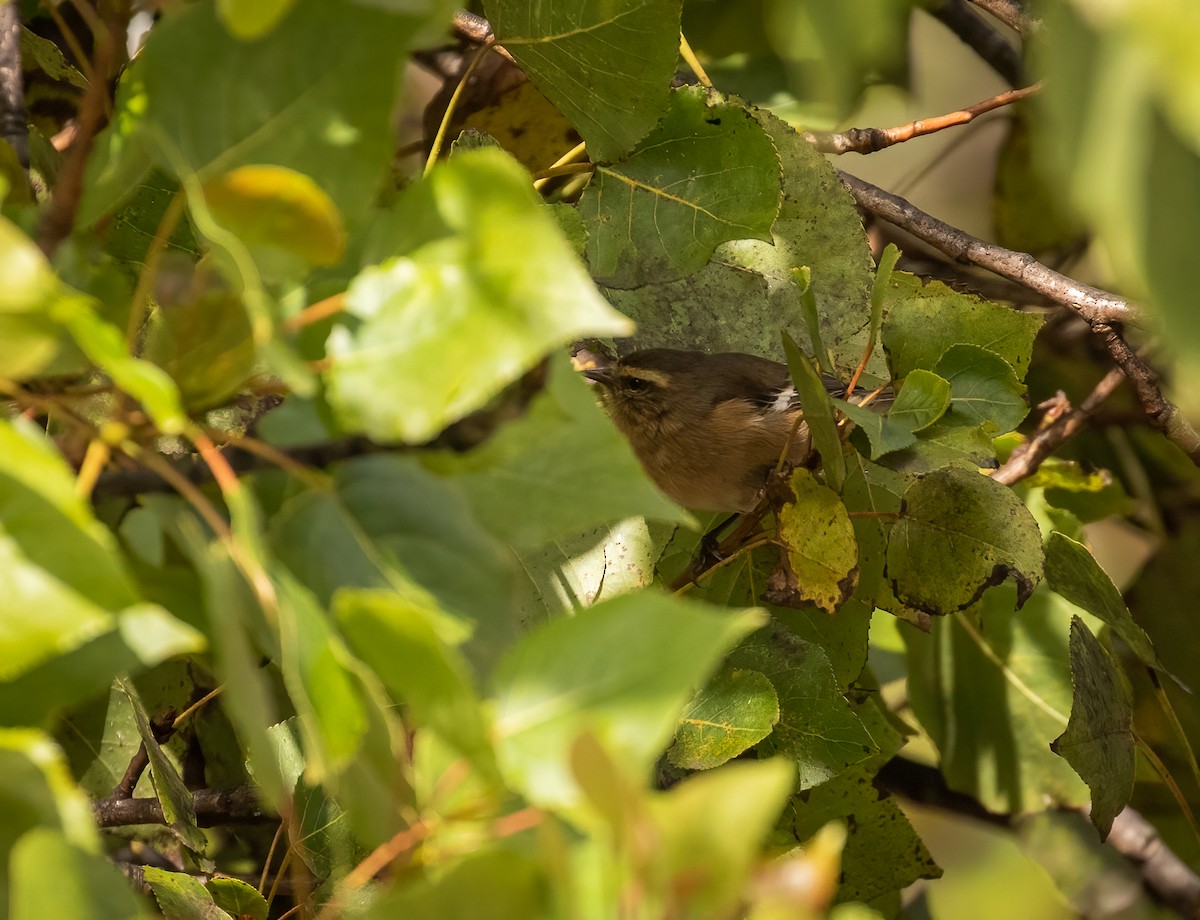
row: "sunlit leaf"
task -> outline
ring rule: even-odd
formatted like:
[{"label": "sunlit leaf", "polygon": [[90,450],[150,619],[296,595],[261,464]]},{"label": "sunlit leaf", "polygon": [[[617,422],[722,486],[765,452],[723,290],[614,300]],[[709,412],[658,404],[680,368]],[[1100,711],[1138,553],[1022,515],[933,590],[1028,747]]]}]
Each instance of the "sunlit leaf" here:
[{"label": "sunlit leaf", "polygon": [[767,239],[777,212],[780,190],[779,161],[770,139],[746,108],[710,97],[702,87],[687,87],[672,91],[670,107],[660,123],[630,155],[612,166],[598,166],[578,206],[588,230],[587,257],[591,271],[601,284],[616,288],[635,287],[652,280],[658,283],[700,270],[720,243],[734,239]]},{"label": "sunlit leaf", "polygon": [[778,697],[773,685],[767,677],[759,672],[739,669],[725,669],[718,673],[683,710],[676,731],[675,740],[667,754],[669,761],[677,767],[695,770],[715,767],[735,757],[770,734],[779,717]]}]

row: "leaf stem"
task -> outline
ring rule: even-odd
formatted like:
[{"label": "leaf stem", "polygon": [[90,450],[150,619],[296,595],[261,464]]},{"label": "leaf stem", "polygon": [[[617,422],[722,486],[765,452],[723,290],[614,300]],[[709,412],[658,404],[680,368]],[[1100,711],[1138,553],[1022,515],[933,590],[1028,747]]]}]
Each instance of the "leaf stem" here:
[{"label": "leaf stem", "polygon": [[427,178],[438,160],[453,116],[463,92],[472,74],[483,58],[495,46],[495,35],[490,35],[481,47],[476,51],[461,77],[448,103],[431,147],[422,176]]},{"label": "leaf stem", "polygon": [[1200,842],[1200,828],[1197,824],[1195,816],[1186,798],[1166,766],[1150,746],[1135,731],[1133,734],[1138,750],[1142,754],[1171,793],[1190,828]]},{"label": "leaf stem", "polygon": [[701,85],[708,89],[714,89],[714,85],[681,30],[680,35],[680,54],[693,72]]},{"label": "leaf stem", "polygon": [[1157,699],[1181,744],[1196,782],[1200,787],[1200,769],[1194,749],[1179,719],[1175,709],[1166,693],[1158,674],[1154,669],[1147,669]]}]

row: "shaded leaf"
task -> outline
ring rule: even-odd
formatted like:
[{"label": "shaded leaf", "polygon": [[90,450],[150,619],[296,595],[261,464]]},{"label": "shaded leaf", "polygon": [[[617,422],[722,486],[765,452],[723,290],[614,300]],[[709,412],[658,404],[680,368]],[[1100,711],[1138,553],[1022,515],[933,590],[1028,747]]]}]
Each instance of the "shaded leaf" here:
[{"label": "shaded leaf", "polygon": [[679,0],[623,0],[601,3],[529,5],[519,0],[486,0],[483,9],[498,38],[542,92],[569,118],[586,142],[594,162],[614,161],[644,138],[659,119],[667,101],[667,93],[678,57],[680,10]]},{"label": "shaded leaf", "polygon": [[948,381],[937,374],[915,368],[906,375],[887,413],[889,417],[915,433],[926,429],[940,418],[950,405],[951,387]]},{"label": "shaded leaf", "polygon": [[163,916],[172,920],[227,920],[228,915],[216,905],[211,894],[200,880],[186,873],[170,871],[147,865],[143,871],[143,876],[153,895]]},{"label": "shaded leaf", "polygon": [[118,678],[117,685],[130,702],[135,725],[147,754],[155,790],[166,821],[192,851],[200,851],[205,847],[206,839],[198,827],[193,798],[176,766],[162,749],[156,738],[147,713],[136,690],[128,680]]},{"label": "shaded leaf", "polygon": [[843,696],[827,657],[822,649],[776,628],[761,630],[744,641],[729,657],[729,666],[760,671],[774,684],[779,701],[779,721],[771,735],[758,746],[762,754],[784,753],[796,763],[798,789],[805,790],[824,782],[876,753],[879,748]]},{"label": "shaded leaf", "polygon": [[[717,352],[734,350],[779,359],[779,330],[786,329],[812,354],[801,312],[801,289],[795,282],[794,269],[808,265],[824,343],[833,352],[836,370],[846,375],[857,365],[869,336],[869,301],[873,262],[863,226],[848,191],[842,186],[831,164],[791,126],[764,109],[751,109],[780,155],[783,174],[783,198],[769,241],[738,240],[721,245],[705,268],[687,278],[665,283],[650,282],[632,291],[605,290],[609,299],[639,323],[635,335],[621,345],[623,350],[662,346]],[[869,372],[887,377],[881,354],[872,359]]]},{"label": "shaded leaf", "polygon": [[1013,576],[1017,585],[1019,605],[1026,601],[1042,578],[1043,554],[1038,524],[1014,492],[978,473],[952,468],[921,476],[905,491],[901,513],[890,535],[887,558],[887,575],[899,600],[934,615],[943,615],[969,607],[989,588]]},{"label": "shaded leaf", "polygon": [[916,368],[934,370],[947,349],[963,343],[974,344],[996,353],[1011,365],[1020,379],[1028,369],[1034,339],[1042,324],[1041,316],[1016,312],[1010,308],[953,291],[938,281],[924,282],[907,273],[893,272],[885,300],[886,311],[881,334],[893,378],[900,379]]},{"label": "shaded leaf", "polygon": [[973,796],[990,810],[1018,814],[1044,811],[1050,804],[1077,805],[1087,801],[1087,789],[1065,761],[1051,753],[1049,743],[1065,729],[1071,696],[1067,635],[1072,609],[1048,591],[1038,591],[1018,613],[1014,608],[1015,592],[1009,585],[986,593],[979,609],[933,620],[928,634],[905,628],[900,629],[908,650],[908,687],[914,713],[937,747],[941,769],[951,787]]},{"label": "shaded leaf", "polygon": [[695,770],[711,769],[732,759],[767,736],[779,718],[779,704],[774,686],[766,676],[756,671],[727,668],[719,672],[687,705],[680,716],[674,742],[667,752],[668,761],[677,767]]},{"label": "shaded leaf", "polygon": [[976,345],[960,344],[949,347],[939,360],[935,370],[950,382],[951,411],[962,416],[973,424],[991,423],[994,433],[1001,434],[1015,429],[1029,412],[1025,396],[1025,388],[1010,364],[994,352]]},{"label": "shaded leaf", "polygon": [[215,904],[226,913],[239,920],[267,920],[268,912],[268,904],[264,897],[251,885],[239,879],[226,877],[211,878],[205,885],[211,895]]},{"label": "shaded leaf", "polygon": [[592,273],[602,285],[631,289],[652,280],[661,283],[701,269],[719,244],[732,239],[767,238],[778,209],[780,190],[779,161],[770,139],[746,108],[723,101],[700,87],[685,87],[672,91],[669,108],[660,123],[630,155],[612,166],[598,166],[578,206],[588,231],[587,257]]},{"label": "shaded leaf", "polygon": [[1116,665],[1080,618],[1072,617],[1070,633],[1072,704],[1070,718],[1065,731],[1051,745],[1053,751],[1064,758],[1088,785],[1092,798],[1090,817],[1102,840],[1107,837],[1116,816],[1128,803],[1133,791],[1135,760],[1132,701]]},{"label": "shaded leaf", "polygon": [[841,440],[835,423],[830,400],[824,381],[811,359],[801,351],[789,334],[783,333],[784,348],[791,377],[801,404],[813,446],[821,458],[826,480],[835,492],[840,492],[845,477],[846,469]]},{"label": "shaded leaf", "polygon": [[1063,598],[1081,608],[1112,628],[1128,645],[1141,662],[1149,667],[1165,670],[1146,632],[1134,621],[1117,588],[1086,547],[1062,533],[1054,532],[1046,539],[1046,579],[1048,587]]}]

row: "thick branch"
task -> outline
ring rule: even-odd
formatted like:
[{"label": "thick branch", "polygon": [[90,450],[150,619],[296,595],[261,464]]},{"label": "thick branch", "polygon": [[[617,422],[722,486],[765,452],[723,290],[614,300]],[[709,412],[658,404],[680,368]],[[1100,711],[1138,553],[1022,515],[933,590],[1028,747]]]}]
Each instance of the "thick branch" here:
[{"label": "thick branch", "polygon": [[1025,82],[1020,54],[1007,39],[970,5],[964,0],[926,0],[925,7],[927,11],[945,25],[1011,86],[1018,86]]},{"label": "thick branch", "polygon": [[[278,816],[265,809],[258,800],[256,790],[248,785],[224,790],[200,789],[192,793],[198,824],[205,827],[278,821]],[[93,804],[93,814],[99,826],[110,827],[143,824],[166,824],[158,798],[128,798],[110,797]]]},{"label": "thick branch", "polygon": [[850,152],[868,154],[911,139],[969,123],[981,115],[1031,96],[1040,89],[1040,83],[1028,87],[1007,91],[964,109],[938,116],[917,120],[901,126],[887,129],[873,128],[851,128],[843,133],[831,134],[805,133],[805,139],[814,144],[821,152],[839,154]]},{"label": "thick branch", "polygon": [[1179,409],[1163,395],[1157,373],[1137,355],[1118,331],[1108,324],[1095,324],[1093,328],[1103,339],[1115,361],[1131,382],[1152,424],[1183,450],[1195,464],[1200,465],[1200,435]]},{"label": "thick branch", "polygon": [[905,230],[955,259],[990,270],[1073,310],[1093,326],[1097,323],[1122,323],[1137,319],[1140,312],[1138,307],[1121,297],[1074,280],[1038,262],[1033,256],[988,243],[931,216],[902,198],[846,173],[842,172],[839,177],[861,207]]}]

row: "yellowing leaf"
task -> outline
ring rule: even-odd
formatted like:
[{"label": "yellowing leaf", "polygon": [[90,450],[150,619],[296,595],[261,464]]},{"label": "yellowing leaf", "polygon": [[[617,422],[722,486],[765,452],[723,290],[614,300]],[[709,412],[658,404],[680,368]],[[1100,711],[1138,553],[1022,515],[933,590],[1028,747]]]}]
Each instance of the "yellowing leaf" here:
[{"label": "yellowing leaf", "polygon": [[345,234],[340,213],[327,194],[307,175],[282,166],[272,165],[247,165],[235,169],[205,183],[203,187],[206,204],[220,222],[250,244],[274,246],[294,253],[312,265],[331,265],[338,261],[345,247]]}]

